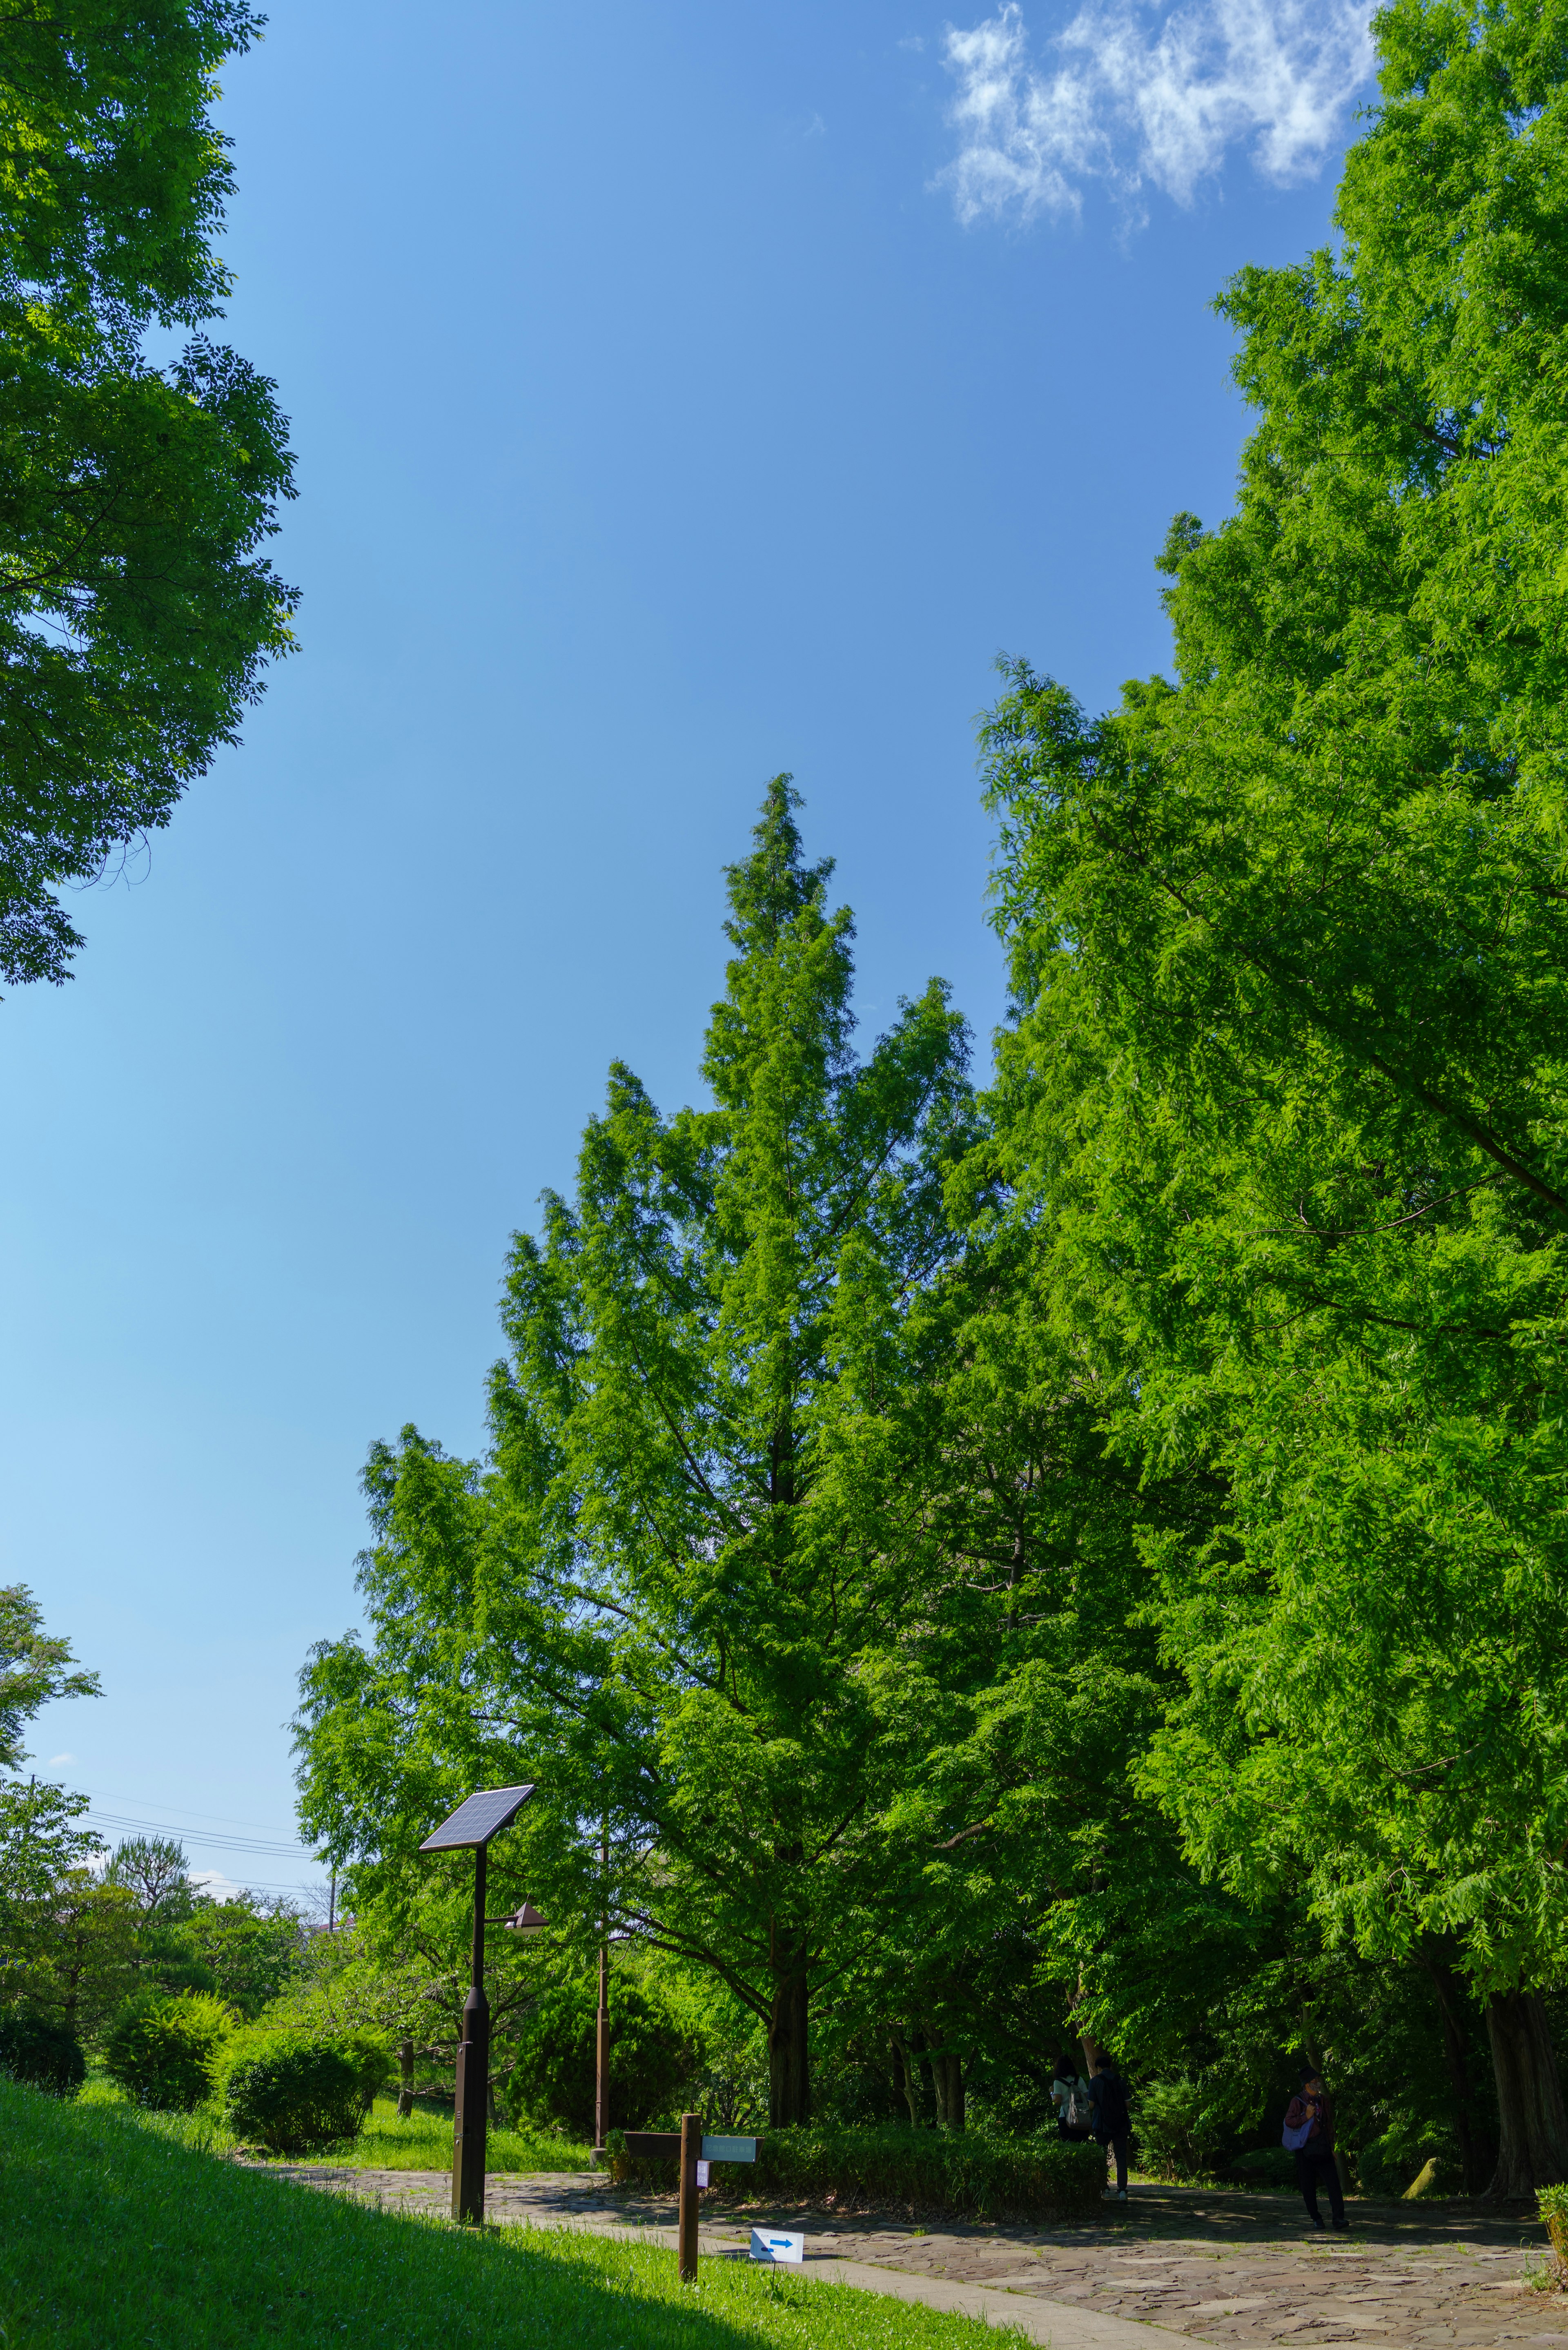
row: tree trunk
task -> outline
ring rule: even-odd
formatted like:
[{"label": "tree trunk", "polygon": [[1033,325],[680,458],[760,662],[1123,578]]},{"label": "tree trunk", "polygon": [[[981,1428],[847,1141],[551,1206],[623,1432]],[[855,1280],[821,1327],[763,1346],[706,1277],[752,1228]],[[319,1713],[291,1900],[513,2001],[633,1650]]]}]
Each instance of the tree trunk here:
[{"label": "tree trunk", "polygon": [[1500,2138],[1497,2166],[1487,2192],[1493,2199],[1528,2199],[1538,2187],[1568,2179],[1568,2118],[1544,2009],[1540,1995],[1527,1991],[1493,1993],[1487,2006],[1487,2023],[1498,2092]]},{"label": "tree trunk", "polygon": [[890,2027],[890,2035],[897,2064],[901,2073],[901,2091],[909,2109],[911,2127],[918,2129],[924,2126],[924,2104],[923,2085],[917,2059],[906,2036],[896,2027]]},{"label": "tree trunk", "polygon": [[802,1971],[776,1979],[768,2038],[770,2103],[770,2127],[778,2128],[809,2120],[809,2079],[807,2042],[808,1983],[806,1975]]},{"label": "tree trunk", "polygon": [[411,2040],[405,2039],[400,2044],[399,2052],[400,2081],[397,2109],[399,2118],[408,2118],[413,2111],[414,2080],[414,2048]]},{"label": "tree trunk", "polygon": [[1468,2197],[1483,2192],[1485,2170],[1472,2120],[1474,2098],[1461,2021],[1464,2003],[1464,1989],[1450,1966],[1441,1957],[1422,1955],[1417,1961],[1432,1983],[1437,2004],[1444,2048],[1445,2063],[1454,2096],[1454,2125],[1459,2146],[1464,2191]]},{"label": "tree trunk", "polygon": [[962,2130],[965,2125],[965,2099],[961,2059],[953,2052],[941,2051],[932,2053],[929,2059],[933,2079],[939,2128]]}]

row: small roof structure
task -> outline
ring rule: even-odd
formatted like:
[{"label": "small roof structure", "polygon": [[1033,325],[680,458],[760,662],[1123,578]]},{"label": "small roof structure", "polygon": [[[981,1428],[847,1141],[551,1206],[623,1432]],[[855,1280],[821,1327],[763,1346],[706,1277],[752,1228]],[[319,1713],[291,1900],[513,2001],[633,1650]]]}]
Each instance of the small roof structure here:
[{"label": "small roof structure", "polygon": [[456,1811],[423,1841],[419,1848],[421,1854],[484,1847],[494,1835],[510,1825],[535,1791],[536,1783],[476,1792],[468,1796]]}]

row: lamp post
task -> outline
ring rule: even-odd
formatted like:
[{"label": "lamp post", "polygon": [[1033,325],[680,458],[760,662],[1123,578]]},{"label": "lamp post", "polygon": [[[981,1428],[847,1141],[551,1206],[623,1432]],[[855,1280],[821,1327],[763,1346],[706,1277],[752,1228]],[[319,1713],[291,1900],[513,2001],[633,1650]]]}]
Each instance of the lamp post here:
[{"label": "lamp post", "polygon": [[[607,1911],[601,1918],[601,1937],[598,1959],[598,1996],[596,2039],[595,2164],[607,2161],[608,2106],[609,2029],[607,2008],[607,1967],[608,1919]],[[601,1840],[601,1900],[608,1899],[605,1890],[608,1875],[608,1820],[607,1812]]]},{"label": "lamp post", "polygon": [[[535,1789],[531,1783],[475,1792],[418,1847],[422,1855],[472,1848],[475,1856],[473,1929],[471,1987],[463,2006],[462,2036],[456,2060],[452,2215],[454,2220],[479,2223],[483,2220],[489,2056],[489,2011],[483,1986],[485,1903],[488,1843],[511,1824]],[[528,1915],[527,1906],[505,1924],[522,1926]],[[544,1923],[535,1915],[528,1923],[535,1929]]]}]

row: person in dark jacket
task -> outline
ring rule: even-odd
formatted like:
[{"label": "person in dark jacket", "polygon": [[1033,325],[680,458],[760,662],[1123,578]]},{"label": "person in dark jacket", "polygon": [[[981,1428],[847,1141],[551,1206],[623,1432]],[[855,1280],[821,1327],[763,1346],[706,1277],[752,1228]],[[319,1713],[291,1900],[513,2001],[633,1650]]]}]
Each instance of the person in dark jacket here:
[{"label": "person in dark jacket", "polygon": [[1334,2154],[1334,2125],[1333,2105],[1316,2068],[1304,2070],[1302,2088],[1287,2108],[1284,2121],[1288,2145],[1304,2126],[1308,2133],[1303,2142],[1293,2147],[1297,2179],[1307,2212],[1314,2227],[1322,2230],[1324,2226],[1316,2198],[1320,2182],[1328,2189],[1334,2230],[1349,2231]]},{"label": "person in dark jacket", "polygon": [[1117,2200],[1127,2200],[1127,2181],[1130,2120],[1127,2087],[1109,2055],[1102,2053],[1097,2056],[1096,2074],[1088,2093],[1094,2115],[1094,2137],[1116,2157]]}]

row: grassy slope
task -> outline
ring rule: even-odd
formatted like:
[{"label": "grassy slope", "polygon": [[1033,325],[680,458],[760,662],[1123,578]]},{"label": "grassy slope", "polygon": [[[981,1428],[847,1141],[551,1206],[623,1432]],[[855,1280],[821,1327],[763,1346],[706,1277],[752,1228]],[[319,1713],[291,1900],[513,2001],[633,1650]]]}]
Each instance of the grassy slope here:
[{"label": "grassy slope", "polygon": [[[452,2158],[452,2128],[450,2116],[418,2110],[405,2120],[398,2119],[395,2098],[379,2097],[358,2138],[318,2148],[300,2159],[358,2168],[439,2170],[450,2168]],[[487,2133],[487,2171],[554,2172],[587,2169],[589,2147],[546,2132],[530,2133],[497,2127]],[[214,2106],[207,2106],[192,2116],[140,2116],[144,2125],[201,2152],[233,2151],[237,2142]],[[81,2105],[135,2112],[121,2092],[105,2079],[94,2077],[82,2091]]]},{"label": "grassy slope", "polygon": [[105,2104],[62,2105],[0,2080],[0,2344],[74,2350],[250,2350],[259,2343],[313,2350],[356,2337],[383,2350],[992,2350],[1017,2335],[850,2289],[708,2260],[696,2290],[678,2285],[671,2251],[555,2230],[461,2232],[432,2222],[392,2216],[220,2161]]}]

